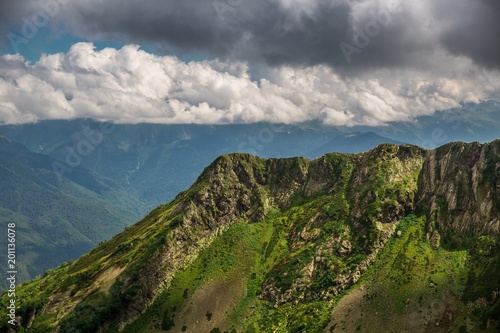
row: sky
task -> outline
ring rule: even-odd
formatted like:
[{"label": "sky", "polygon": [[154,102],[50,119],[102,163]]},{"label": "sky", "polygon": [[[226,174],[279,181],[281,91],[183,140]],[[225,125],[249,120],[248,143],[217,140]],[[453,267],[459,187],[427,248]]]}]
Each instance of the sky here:
[{"label": "sky", "polygon": [[0,0],[0,123],[15,124],[51,119],[71,119],[83,117],[122,123],[194,123],[205,124],[267,122],[296,123],[310,120],[336,126],[379,126],[394,121],[415,121],[416,117],[487,100],[500,100],[500,2],[496,0],[237,0],[106,0]]}]

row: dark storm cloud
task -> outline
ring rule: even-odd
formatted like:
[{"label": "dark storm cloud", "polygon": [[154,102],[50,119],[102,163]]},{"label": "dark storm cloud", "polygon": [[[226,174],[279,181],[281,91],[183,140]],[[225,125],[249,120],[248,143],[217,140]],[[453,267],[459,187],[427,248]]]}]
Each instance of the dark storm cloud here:
[{"label": "dark storm cloud", "polygon": [[452,53],[464,55],[473,59],[478,63],[482,64],[489,67],[500,67],[500,1],[494,0],[458,1],[447,0],[434,3],[434,11],[441,22],[443,22],[444,28],[439,41]]},{"label": "dark storm cloud", "polygon": [[[415,45],[416,38],[405,40],[407,36],[399,25],[404,27],[411,20],[398,13],[400,17],[390,13],[390,24],[382,29],[367,45],[360,48],[355,33],[357,28],[351,20],[352,8],[349,3],[342,1],[315,1],[310,11],[298,9],[283,8],[279,2],[268,2],[263,0],[252,2],[246,1],[235,7],[224,7],[218,12],[213,5],[222,1],[207,2],[194,6],[191,1],[180,4],[164,5],[164,9],[159,11],[157,5],[139,6],[131,11],[141,14],[133,16],[127,15],[125,10],[113,15],[106,16],[107,10],[97,12],[95,8],[81,12],[81,22],[87,22],[92,28],[91,33],[118,33],[130,37],[135,41],[145,40],[162,42],[185,51],[206,53],[224,59],[228,58],[249,61],[263,61],[272,65],[305,65],[328,64],[337,68],[348,67],[370,67],[387,66],[403,64],[409,60],[406,53],[413,49],[422,50],[421,45]],[[363,21],[358,23],[362,32],[368,23],[378,19],[377,15],[388,11],[387,6],[380,5],[373,8],[375,16],[369,16]],[[350,56],[356,60],[349,63],[341,47],[342,42],[348,43],[358,50]],[[405,47],[407,52],[398,52],[397,48]],[[79,29],[87,29],[81,25]]]},{"label": "dark storm cloud", "polygon": [[19,53],[18,46],[27,44],[36,36],[41,29],[51,26],[53,18],[61,14],[61,10],[66,4],[73,0],[25,0],[21,1],[5,0],[0,0],[0,51],[7,51],[10,53]]},{"label": "dark storm cloud", "polygon": [[7,0],[1,0],[0,3],[0,15],[1,21],[0,21],[3,25],[8,20],[12,18],[21,10],[24,6],[21,2],[17,1]]},{"label": "dark storm cloud", "polygon": [[197,52],[223,58],[233,58],[258,61],[263,60],[271,64],[292,63],[334,63],[344,60],[338,46],[345,37],[348,27],[349,7],[345,4],[332,5],[330,1],[321,1],[312,15],[299,14],[296,18],[291,12],[283,10],[278,2],[254,1],[241,1],[233,6],[221,1],[170,1],[126,2],[109,1],[99,6],[87,5],[81,8],[75,6],[73,15],[76,15],[78,24],[74,26],[74,30],[85,36],[91,35],[124,36],[135,42],[148,41],[165,43],[169,46],[187,52]]},{"label": "dark storm cloud", "polygon": [[[433,50],[443,48],[453,54],[469,57],[479,64],[491,67],[500,67],[500,2],[495,0],[424,0],[416,2],[392,0],[351,1],[345,0],[199,0],[184,1],[164,0],[141,0],[75,1],[65,0],[64,12],[55,18],[63,22],[82,38],[114,38],[136,43],[152,42],[169,50],[253,62],[263,61],[272,65],[304,65],[327,64],[339,70],[372,67],[423,67]],[[57,0],[23,1],[2,1],[0,3],[0,27],[4,36],[9,27],[16,26],[20,28],[23,15],[44,3]]]},{"label": "dark storm cloud", "polygon": [[[84,36],[125,36],[131,41],[140,43],[145,41],[165,43],[168,47],[187,52],[195,52],[224,59],[234,59],[255,62],[263,61],[272,65],[304,65],[327,64],[338,66],[348,65],[339,45],[344,41],[349,41],[352,34],[350,21],[351,7],[347,2],[324,0],[313,2],[309,11],[307,4],[303,4],[303,8],[284,8],[280,2],[263,0],[251,1],[243,0],[232,6],[223,0],[209,1],[169,1],[150,1],[146,3],[124,2],[109,1],[99,6],[88,5],[81,7],[75,4],[71,15],[77,18],[73,26],[74,31]],[[380,60],[388,59],[386,55],[381,55]]]},{"label": "dark storm cloud", "polygon": [[[235,59],[249,61],[264,61],[271,65],[290,64],[328,64],[336,68],[419,66],[434,48],[443,47],[454,54],[465,55],[480,64],[497,67],[500,62],[499,23],[499,1],[446,0],[413,2],[403,0],[398,11],[391,13],[388,21],[386,13],[399,2],[392,1],[296,0],[208,0],[176,1],[172,0],[128,1],[111,0],[104,2],[90,1],[72,3],[65,18],[75,32],[84,37],[105,37],[125,38],[132,42],[159,42],[170,48],[186,52],[194,52],[223,59]],[[341,42],[354,47],[341,49]],[[356,32],[360,32],[365,36],[357,37]]]},{"label": "dark storm cloud", "polygon": [[0,44],[6,36],[10,28],[14,25],[19,23],[22,15],[24,11],[25,5],[18,1],[6,0],[0,0]]}]

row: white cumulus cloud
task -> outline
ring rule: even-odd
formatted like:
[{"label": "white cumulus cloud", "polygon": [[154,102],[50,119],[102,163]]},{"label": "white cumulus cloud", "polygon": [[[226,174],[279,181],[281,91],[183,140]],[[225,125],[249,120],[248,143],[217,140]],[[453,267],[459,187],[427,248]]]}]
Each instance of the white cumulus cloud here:
[{"label": "white cumulus cloud", "polygon": [[392,121],[410,121],[420,115],[459,106],[461,102],[478,102],[484,99],[499,97],[500,83],[498,72],[482,69],[466,58],[439,53],[429,55],[429,63],[447,63],[446,67],[426,72],[413,69],[375,69],[346,77],[325,65],[305,67],[283,66],[262,69],[258,78],[252,77],[252,72],[245,63],[214,60],[184,62],[173,56],[158,56],[145,52],[135,45],[128,45],[118,50],[111,48],[96,50],[92,43],[77,43],[66,53],[44,55],[33,65],[17,54],[0,56],[0,122],[9,124],[33,122],[45,119],[71,119],[81,117],[125,123],[197,123],[204,124],[257,122],[261,121],[291,123],[315,120],[332,125],[379,125]]}]

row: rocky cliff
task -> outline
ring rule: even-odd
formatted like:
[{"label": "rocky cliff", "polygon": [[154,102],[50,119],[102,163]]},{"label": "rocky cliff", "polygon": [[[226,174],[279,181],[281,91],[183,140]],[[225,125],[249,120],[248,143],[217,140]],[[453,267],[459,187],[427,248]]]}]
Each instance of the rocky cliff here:
[{"label": "rocky cliff", "polygon": [[458,245],[465,243],[470,239],[483,234],[498,234],[500,226],[500,145],[498,140],[489,144],[483,145],[476,143],[467,144],[461,143],[451,143],[429,152],[422,169],[419,183],[418,204],[428,209],[428,221],[431,227]]},{"label": "rocky cliff", "polygon": [[[452,143],[429,152],[416,146],[385,144],[363,154],[329,154],[314,160],[301,158],[279,159],[263,159],[245,154],[222,155],[206,168],[190,189],[179,194],[171,203],[158,207],[142,220],[74,262],[67,263],[18,289],[17,326],[0,325],[2,331],[56,332],[318,332],[327,329],[332,333],[339,324],[331,318],[349,289],[356,290],[368,281],[375,287],[383,280],[412,286],[412,274],[435,280],[435,267],[448,256],[457,268],[457,287],[448,307],[459,320],[434,329],[438,331],[473,329],[477,331],[497,329],[499,278],[498,240],[500,209],[500,140],[485,144]],[[422,304],[434,301],[431,287],[422,294]],[[423,321],[414,331],[428,332],[429,321]],[[411,253],[413,241],[423,251],[421,255]],[[9,299],[4,294],[1,299],[3,312]],[[399,288],[389,287],[395,298],[399,297]],[[456,258],[451,254],[458,251],[464,255]],[[473,264],[462,264],[469,259],[474,259]],[[413,292],[405,291],[409,300]],[[392,260],[396,266],[385,266]],[[481,284],[486,273],[490,277]]]}]

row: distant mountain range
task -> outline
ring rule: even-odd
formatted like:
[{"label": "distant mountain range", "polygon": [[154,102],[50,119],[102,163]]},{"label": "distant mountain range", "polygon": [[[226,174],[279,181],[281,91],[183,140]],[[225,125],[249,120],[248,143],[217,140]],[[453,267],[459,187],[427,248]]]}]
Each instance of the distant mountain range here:
[{"label": "distant mountain range", "polygon": [[140,198],[149,204],[150,208],[172,199],[176,194],[190,185],[202,169],[219,155],[234,152],[244,152],[263,157],[285,157],[300,156],[314,158],[328,152],[347,152],[356,153],[368,150],[381,143],[409,143],[431,149],[451,141],[484,142],[496,139],[500,132],[500,102],[489,101],[479,104],[469,104],[457,109],[437,112],[433,115],[420,117],[413,122],[394,122],[380,127],[330,127],[314,123],[304,123],[296,125],[270,124],[264,123],[240,125],[158,125],[152,124],[120,125],[101,131],[101,124],[91,120],[57,121],[45,121],[34,124],[14,126],[0,126],[0,132],[14,141],[21,143],[32,151],[48,155],[62,162],[69,156],[68,149],[85,149],[89,139],[85,136],[86,131],[102,132],[102,141],[95,145],[91,143],[88,153],[82,154],[79,165],[137,191]]},{"label": "distant mountain range", "polygon": [[[289,125],[258,124],[240,125],[161,125],[149,124],[127,125],[115,125],[106,130],[103,124],[90,120],[77,120],[73,121],[49,121],[25,125],[0,127],[0,133],[28,147],[31,151],[47,155],[61,162],[70,169],[76,164],[100,175],[114,180],[120,184],[137,192],[139,198],[148,203],[150,208],[170,200],[181,191],[189,187],[206,165],[222,154],[240,151],[266,157],[274,156],[283,157],[298,155],[313,157],[322,154],[325,149],[332,150],[349,151],[351,144],[345,140],[338,140],[341,146],[335,147],[335,138],[344,133],[338,130],[313,124]],[[375,142],[365,142],[364,147],[372,148],[377,143],[392,140],[381,138]],[[93,134],[96,138],[94,144],[90,141]],[[360,147],[353,147],[353,152],[358,151]]]},{"label": "distant mountain range", "polygon": [[372,131],[382,136],[386,137],[399,141],[413,144],[424,147],[428,149],[432,149],[447,143],[456,141],[469,142],[477,141],[482,143],[491,141],[497,139],[500,135],[500,103],[492,100],[476,104],[474,103],[463,104],[461,107],[449,110],[437,111],[431,115],[418,117],[412,122],[393,122],[389,123],[385,126],[375,127],[369,127],[363,126],[354,128],[355,131],[363,132]]},{"label": "distant mountain range", "polygon": [[[18,269],[20,281],[26,280],[90,250],[103,240],[111,237],[142,216],[144,204],[115,182],[81,167],[74,168],[72,172],[59,178],[53,169],[54,160],[49,156],[32,152],[23,146],[0,135],[0,220],[4,226],[13,221],[17,224],[18,246]],[[0,246],[6,249],[6,237],[0,238]],[[0,286],[4,287],[6,283],[2,281]]]},{"label": "distant mountain range", "polygon": [[405,143],[387,138],[370,131],[365,133],[351,133],[340,135],[323,145],[313,151],[313,155],[322,155],[329,152],[352,153],[356,153],[365,152],[380,144],[388,143],[400,145]]}]

